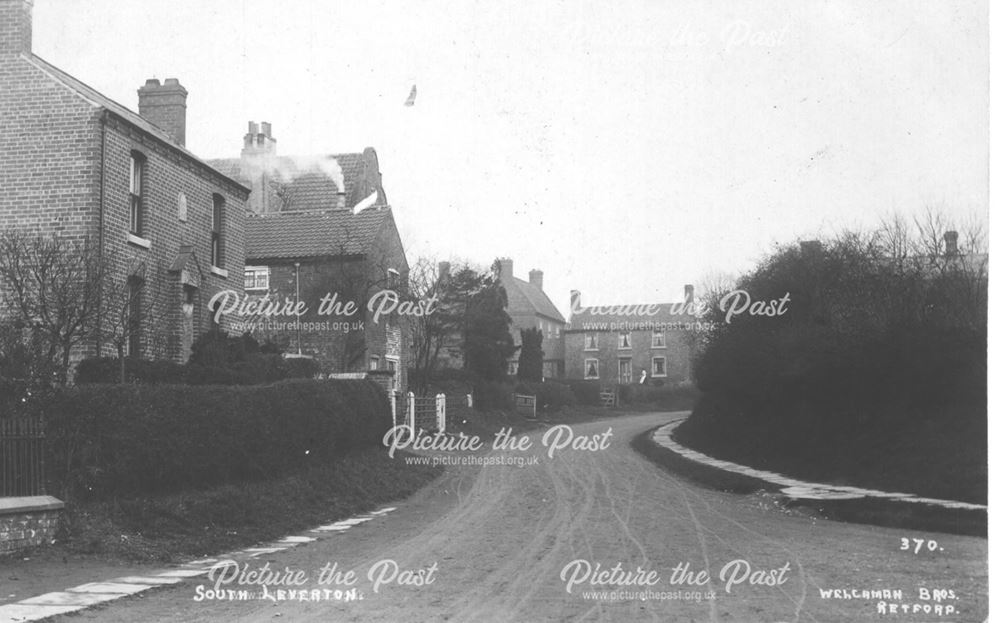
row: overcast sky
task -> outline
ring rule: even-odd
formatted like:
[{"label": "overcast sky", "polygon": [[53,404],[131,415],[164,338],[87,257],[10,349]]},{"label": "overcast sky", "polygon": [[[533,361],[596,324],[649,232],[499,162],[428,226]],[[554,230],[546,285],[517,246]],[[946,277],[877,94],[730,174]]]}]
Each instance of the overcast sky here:
[{"label": "overcast sky", "polygon": [[[565,314],[570,288],[582,290],[585,304],[673,301],[708,272],[743,272],[777,244],[873,225],[889,211],[915,214],[932,204],[959,218],[987,217],[987,2],[754,1],[730,2],[365,2],[221,0],[35,0],[34,52],[134,110],[137,89],[148,77],[177,77],[188,90],[187,147],[202,157],[238,157],[248,120],[271,121],[281,155],[356,152],[371,144],[379,154],[384,184],[411,261],[422,255],[488,264],[495,256],[511,256],[519,277],[536,267],[545,270],[546,291]],[[403,106],[412,84],[418,85],[415,106]]]}]

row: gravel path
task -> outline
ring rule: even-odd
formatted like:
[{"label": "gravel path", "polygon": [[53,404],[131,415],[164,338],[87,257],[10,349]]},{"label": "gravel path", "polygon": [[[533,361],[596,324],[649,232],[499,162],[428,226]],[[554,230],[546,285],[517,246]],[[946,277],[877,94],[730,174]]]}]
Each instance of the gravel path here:
[{"label": "gravel path", "polygon": [[[359,576],[353,586],[364,598],[354,601],[195,600],[197,587],[213,588],[206,577],[145,593],[73,615],[72,621],[538,621],[725,621],[739,623],[791,621],[984,621],[987,609],[987,541],[983,539],[836,523],[785,510],[767,495],[734,495],[703,489],[647,461],[628,446],[634,436],[668,420],[668,416],[652,414],[623,417],[573,426],[574,433],[595,448],[610,426],[607,448],[592,450],[565,448],[549,455],[541,440],[545,430],[531,434],[532,449],[488,454],[539,458],[537,465],[450,466],[445,475],[386,515],[342,533],[324,533],[317,542],[256,559],[250,569],[269,563],[271,569],[303,571],[309,580],[297,589],[347,589],[337,584],[317,585],[317,572],[329,563]],[[367,575],[373,568],[387,580],[376,593]],[[632,593],[615,602],[600,598],[616,588]],[[875,598],[870,591],[886,591],[884,598]],[[915,539],[923,539],[921,551],[915,552]],[[401,578],[424,585],[400,585]],[[281,587],[268,587],[271,598]]]}]

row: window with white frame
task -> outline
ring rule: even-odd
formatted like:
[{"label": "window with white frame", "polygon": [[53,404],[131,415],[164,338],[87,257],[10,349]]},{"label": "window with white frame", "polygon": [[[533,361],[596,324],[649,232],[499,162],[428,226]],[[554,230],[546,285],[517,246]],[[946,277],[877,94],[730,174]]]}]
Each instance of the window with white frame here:
[{"label": "window with white frame", "polygon": [[245,291],[261,291],[269,289],[269,267],[265,266],[245,266]]},{"label": "window with white frame", "polygon": [[400,283],[400,275],[398,271],[394,269],[390,268],[387,271],[387,283],[389,289],[395,289],[399,287]]},{"label": "window with white frame", "polygon": [[585,379],[599,379],[599,363],[597,359],[585,359]]},{"label": "window with white frame", "polygon": [[618,347],[620,349],[631,349],[631,336],[630,332],[619,332]]},{"label": "window with white frame", "polygon": [[143,236],[145,220],[143,200],[144,191],[145,158],[137,152],[132,152],[130,156],[130,166],[129,189],[130,200],[129,211],[129,233],[139,237]]},{"label": "window with white frame", "polygon": [[666,348],[665,339],[665,332],[662,330],[654,330],[652,333],[652,348]]},{"label": "window with white frame", "polygon": [[654,356],[652,359],[652,377],[667,377],[666,357],[662,356]]},{"label": "window with white frame", "polygon": [[585,333],[585,337],[584,350],[593,351],[598,350],[598,333]]},{"label": "window with white frame", "polygon": [[376,355],[370,357],[369,364],[369,370],[379,370],[380,357]]}]

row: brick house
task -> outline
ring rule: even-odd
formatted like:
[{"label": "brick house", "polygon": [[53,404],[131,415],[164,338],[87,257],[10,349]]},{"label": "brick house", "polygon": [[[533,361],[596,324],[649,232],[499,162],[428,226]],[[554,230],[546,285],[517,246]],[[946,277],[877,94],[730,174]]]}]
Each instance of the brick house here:
[{"label": "brick house", "polygon": [[691,356],[693,345],[693,331],[698,331],[702,323],[691,313],[693,302],[693,286],[685,286],[685,301],[678,303],[624,305],[582,307],[580,293],[574,290],[571,295],[571,316],[564,333],[566,377],[570,379],[595,381],[604,386],[639,383],[645,370],[645,384],[657,384],[690,381],[692,377]]},{"label": "brick house", "polygon": [[[509,258],[500,258],[499,263],[499,279],[507,294],[508,303],[507,311],[512,320],[511,331],[515,344],[519,349],[521,342],[520,329],[538,328],[543,334],[543,378],[561,378],[564,374],[564,355],[562,333],[566,325],[565,320],[543,289],[543,272],[539,270],[530,270],[528,282],[513,276],[513,261]],[[517,374],[517,353],[509,363],[509,374]]]},{"label": "brick house", "polygon": [[[252,187],[248,205],[245,280],[244,287],[249,300],[287,300],[304,303],[305,313],[297,318],[275,317],[255,320],[249,327],[257,340],[279,342],[288,352],[316,358],[324,373],[356,373],[374,370],[392,371],[392,383],[397,391],[406,387],[410,332],[406,320],[393,313],[376,318],[368,308],[370,299],[386,289],[405,295],[409,267],[391,208],[387,203],[375,152],[370,146],[361,153],[311,157],[277,156],[270,125],[251,122],[240,158],[210,161]],[[353,314],[346,306],[349,302],[354,304]]]},{"label": "brick house", "polygon": [[[245,209],[249,189],[185,149],[186,90],[176,79],[148,80],[138,91],[138,114],[105,96],[32,53],[32,0],[0,0],[0,117],[6,122],[0,145],[0,228],[56,234],[63,238],[95,244],[115,267],[104,287],[134,288],[150,314],[135,317],[136,330],[130,332],[125,352],[138,356],[186,361],[194,336],[210,327],[213,320],[205,304],[217,291],[242,287]],[[114,354],[115,348],[100,339],[82,349],[79,355]]]}]

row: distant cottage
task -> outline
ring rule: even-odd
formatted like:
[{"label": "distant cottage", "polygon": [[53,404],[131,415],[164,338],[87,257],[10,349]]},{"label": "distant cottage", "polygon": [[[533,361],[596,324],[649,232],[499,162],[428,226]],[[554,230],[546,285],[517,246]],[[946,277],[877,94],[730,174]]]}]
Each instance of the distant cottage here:
[{"label": "distant cottage", "polygon": [[[409,325],[393,313],[376,321],[367,308],[368,301],[380,291],[389,290],[405,296],[409,268],[393,214],[386,200],[375,150],[370,147],[359,153],[304,157],[278,156],[270,123],[250,123],[240,158],[212,160],[213,165],[229,173],[253,189],[248,200],[246,259],[244,290],[249,297],[259,299],[266,297],[304,302],[308,312],[300,318],[260,319],[247,327],[258,340],[280,342],[288,352],[316,358],[324,372],[333,374],[383,370],[392,371],[394,389],[405,389],[409,347]],[[354,313],[347,314],[347,303],[353,304]],[[325,296],[328,304],[320,308]]]},{"label": "distant cottage", "polygon": [[[520,347],[521,343],[520,329],[538,328],[543,334],[543,378],[561,378],[564,373],[564,358],[562,333],[566,324],[565,320],[543,289],[543,272],[539,270],[530,270],[528,282],[513,276],[513,259],[502,257],[499,261],[499,279],[507,294],[508,304],[507,311],[512,320],[511,331],[515,345]],[[508,363],[508,373],[512,375],[517,373],[517,355]]]},{"label": "distant cottage", "polygon": [[691,312],[694,301],[694,287],[689,285],[685,287],[685,298],[682,302],[673,303],[583,307],[581,292],[573,291],[571,295],[571,316],[565,332],[566,378],[596,381],[604,385],[629,384],[642,382],[650,384],[690,381],[692,377],[691,358],[694,331],[698,330],[700,322]]}]

